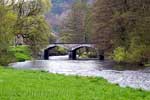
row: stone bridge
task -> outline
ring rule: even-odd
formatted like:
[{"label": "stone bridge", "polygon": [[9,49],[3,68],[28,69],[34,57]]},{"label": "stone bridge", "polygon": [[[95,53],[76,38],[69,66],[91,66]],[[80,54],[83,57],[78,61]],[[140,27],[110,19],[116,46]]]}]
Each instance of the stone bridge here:
[{"label": "stone bridge", "polygon": [[100,50],[95,47],[95,44],[89,43],[53,43],[55,44],[51,44],[46,47],[43,51],[43,56],[44,60],[48,60],[49,58],[49,54],[50,50],[56,47],[62,47],[68,50],[68,55],[70,60],[76,60],[76,52],[78,49],[86,47],[87,48],[91,48],[95,49],[95,50],[97,53],[100,60],[104,60],[104,52],[101,50]]}]

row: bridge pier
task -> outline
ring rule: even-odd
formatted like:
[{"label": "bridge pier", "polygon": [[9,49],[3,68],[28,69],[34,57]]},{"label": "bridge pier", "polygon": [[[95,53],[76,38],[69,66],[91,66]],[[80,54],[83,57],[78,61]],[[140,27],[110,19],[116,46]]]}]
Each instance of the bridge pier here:
[{"label": "bridge pier", "polygon": [[105,59],[104,55],[99,55],[99,60],[105,60]]},{"label": "bridge pier", "polygon": [[76,60],[76,51],[69,51],[69,60]]},{"label": "bridge pier", "polygon": [[44,51],[44,60],[49,60],[49,50],[47,49],[45,50]]},{"label": "bridge pier", "polygon": [[99,55],[98,56],[99,60],[105,60],[104,53],[104,51],[102,49],[100,52],[99,50]]}]

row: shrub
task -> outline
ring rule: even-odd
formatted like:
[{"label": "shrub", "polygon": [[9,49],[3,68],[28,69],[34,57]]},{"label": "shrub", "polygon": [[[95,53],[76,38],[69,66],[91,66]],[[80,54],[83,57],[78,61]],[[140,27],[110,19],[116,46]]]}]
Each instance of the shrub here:
[{"label": "shrub", "polygon": [[119,47],[115,49],[113,55],[113,60],[114,60],[119,63],[122,62],[126,61],[127,55],[126,56],[127,52],[126,53],[125,48],[121,47]]},{"label": "shrub", "polygon": [[15,55],[13,55],[9,52],[1,54],[0,61],[0,65],[5,66],[6,66],[10,63],[15,61],[14,56]]},{"label": "shrub", "polygon": [[85,52],[83,53],[78,57],[83,58],[88,58],[88,54]]},{"label": "shrub", "polygon": [[112,56],[113,60],[114,60],[119,63],[122,62],[133,64],[139,64],[144,65],[145,63],[149,63],[149,53],[146,51],[149,51],[149,47],[148,49],[143,47],[138,46],[140,47],[136,48],[131,48],[127,51],[128,50],[124,50],[126,49],[122,47],[119,47],[114,50],[113,57]]},{"label": "shrub", "polygon": [[139,47],[131,48],[130,49],[130,53],[127,54],[129,64],[130,63],[138,63],[142,64],[149,63],[150,56],[149,52],[150,48],[142,46],[137,46]]},{"label": "shrub", "polygon": [[96,58],[97,57],[95,52],[84,52],[80,54],[79,57],[82,58]]},{"label": "shrub", "polygon": [[96,58],[97,56],[96,52],[88,52],[88,57],[91,58]]},{"label": "shrub", "polygon": [[16,61],[20,61],[31,60],[32,56],[31,58],[31,52],[28,46],[24,45],[22,46],[10,47],[9,50],[14,56]]},{"label": "shrub", "polygon": [[30,55],[28,55],[21,53],[18,52],[16,53],[15,54],[16,61],[22,62],[20,61],[30,60],[31,59]]},{"label": "shrub", "polygon": [[132,52],[128,53],[127,54],[127,62],[130,63],[137,63],[141,62],[142,55],[142,51],[139,49],[135,49],[137,50],[132,50]]},{"label": "shrub", "polygon": [[58,47],[57,50],[58,54],[63,55],[67,54],[67,50],[66,49],[62,47]]}]

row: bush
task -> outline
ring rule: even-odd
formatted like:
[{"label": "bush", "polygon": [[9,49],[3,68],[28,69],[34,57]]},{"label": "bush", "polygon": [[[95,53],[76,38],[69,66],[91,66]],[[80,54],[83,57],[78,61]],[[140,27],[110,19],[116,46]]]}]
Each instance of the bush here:
[{"label": "bush", "polygon": [[78,57],[83,58],[88,58],[88,54],[85,52],[83,53]]},{"label": "bush", "polygon": [[0,65],[5,66],[6,66],[10,63],[15,61],[14,56],[9,52],[1,54],[0,61]]},{"label": "bush", "polygon": [[96,52],[88,52],[88,57],[91,58],[96,58],[97,56]]},{"label": "bush", "polygon": [[63,55],[67,54],[67,50],[66,49],[62,47],[58,47],[57,50],[58,54]]},{"label": "bush", "polygon": [[139,46],[135,48],[130,48],[130,53],[127,54],[128,58],[128,62],[131,63],[137,63],[142,64],[149,63],[150,57],[150,56],[149,52],[150,48],[142,46]]},{"label": "bush", "polygon": [[90,52],[86,53],[88,52],[85,52],[81,53],[79,57],[82,58],[96,58],[97,56],[96,57],[96,53],[92,52]]},{"label": "bush", "polygon": [[142,58],[142,54],[141,56],[142,52],[140,49],[135,49],[137,50],[132,50],[132,52],[128,53],[127,56],[128,57],[127,60],[128,63],[137,63],[141,62]]},{"label": "bush", "polygon": [[16,61],[20,61],[31,60],[32,58],[31,56],[31,52],[28,46],[23,45],[23,46],[10,47],[9,50],[14,56]]},{"label": "bush", "polygon": [[113,60],[114,60],[119,63],[122,62],[126,61],[127,55],[127,51],[126,53],[125,48],[121,47],[119,47],[115,49],[113,55]]},{"label": "bush", "polygon": [[131,50],[131,48],[127,51],[126,52],[125,48],[121,47],[119,47],[114,50],[113,57],[112,56],[113,60],[114,60],[119,63],[121,62],[133,64],[139,64],[144,65],[146,62],[146,64],[149,63],[149,53],[147,51],[150,49],[147,50],[146,48],[138,46],[140,47],[136,48],[132,48]]},{"label": "bush", "polygon": [[21,53],[17,52],[19,53],[15,53],[15,55],[16,61],[20,61],[19,62],[27,60],[31,60],[31,59],[30,55],[28,55]]}]

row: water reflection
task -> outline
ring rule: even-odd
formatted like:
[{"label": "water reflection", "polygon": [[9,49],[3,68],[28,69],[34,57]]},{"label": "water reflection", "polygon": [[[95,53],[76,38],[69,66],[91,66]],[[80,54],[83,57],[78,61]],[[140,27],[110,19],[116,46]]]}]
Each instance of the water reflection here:
[{"label": "water reflection", "polygon": [[78,71],[89,71],[91,70],[95,72],[97,71],[106,70],[124,71],[132,70],[131,71],[145,70],[146,68],[142,66],[127,66],[117,65],[112,62],[113,61],[107,60],[103,61],[95,60],[68,60],[68,56],[67,55],[65,56],[52,56],[48,58],[51,60],[36,60],[32,61],[18,62],[12,64],[10,65],[14,67],[14,68],[31,69],[37,69],[49,71],[55,70],[56,72],[59,71],[65,71],[63,70],[75,72]]}]

